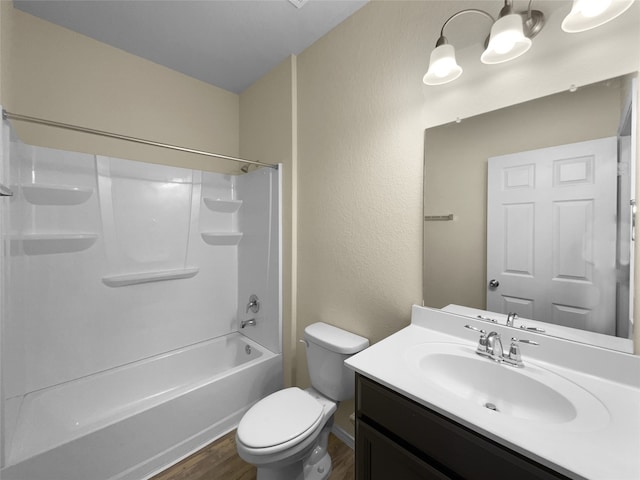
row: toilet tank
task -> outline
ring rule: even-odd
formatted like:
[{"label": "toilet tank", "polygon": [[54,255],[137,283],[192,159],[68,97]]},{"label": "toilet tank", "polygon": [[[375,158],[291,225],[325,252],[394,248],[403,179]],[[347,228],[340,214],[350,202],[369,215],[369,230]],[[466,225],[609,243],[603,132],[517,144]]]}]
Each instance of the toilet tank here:
[{"label": "toilet tank", "polygon": [[305,327],[304,336],[306,347],[308,369],[312,386],[322,394],[335,401],[347,400],[354,396],[354,372],[343,365],[346,359],[366,348],[369,344],[368,339],[322,322],[318,322]]}]

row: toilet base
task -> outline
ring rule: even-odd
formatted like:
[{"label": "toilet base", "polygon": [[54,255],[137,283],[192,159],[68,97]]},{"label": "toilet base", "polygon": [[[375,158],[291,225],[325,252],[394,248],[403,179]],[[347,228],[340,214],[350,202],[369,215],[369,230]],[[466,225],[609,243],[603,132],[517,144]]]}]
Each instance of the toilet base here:
[{"label": "toilet base", "polygon": [[325,453],[323,457],[316,463],[312,465],[305,465],[304,470],[304,480],[327,480],[332,470],[332,464],[331,459],[328,453]]},{"label": "toilet base", "polygon": [[275,468],[271,468],[263,466],[258,466],[257,471],[257,480],[327,480],[332,470],[332,462],[329,454],[327,450],[329,436],[334,420],[333,413],[322,429],[312,450],[302,459],[285,466],[279,465]]},{"label": "toilet base", "polygon": [[332,471],[332,463],[329,454],[326,452],[320,460],[313,464],[303,464],[299,461],[285,467],[273,468],[258,467],[256,480],[327,480]]},{"label": "toilet base", "polygon": [[285,467],[275,468],[276,469],[261,467],[257,467],[257,480],[281,480],[285,479],[290,480],[305,480],[304,473],[301,460]]},{"label": "toilet base", "polygon": [[326,480],[331,472],[332,468],[332,464],[330,456],[327,450],[328,446],[328,438],[334,422],[333,414],[326,423],[319,436],[317,444],[311,454],[306,460],[304,464],[304,480]]}]

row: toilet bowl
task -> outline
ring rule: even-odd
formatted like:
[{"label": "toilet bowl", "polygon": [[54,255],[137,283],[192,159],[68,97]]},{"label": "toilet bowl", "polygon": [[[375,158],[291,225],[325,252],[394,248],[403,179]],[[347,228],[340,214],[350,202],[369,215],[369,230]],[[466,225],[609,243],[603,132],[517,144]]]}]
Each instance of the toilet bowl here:
[{"label": "toilet bowl", "polygon": [[331,472],[331,460],[327,450],[327,444],[338,402],[354,396],[354,374],[344,366],[344,360],[367,347],[369,343],[367,339],[324,323],[320,322],[308,326],[305,330],[304,338],[312,387],[305,390],[295,387],[280,390],[259,401],[245,413],[238,426],[236,438],[237,450],[240,457],[257,467],[257,480],[325,480]]}]

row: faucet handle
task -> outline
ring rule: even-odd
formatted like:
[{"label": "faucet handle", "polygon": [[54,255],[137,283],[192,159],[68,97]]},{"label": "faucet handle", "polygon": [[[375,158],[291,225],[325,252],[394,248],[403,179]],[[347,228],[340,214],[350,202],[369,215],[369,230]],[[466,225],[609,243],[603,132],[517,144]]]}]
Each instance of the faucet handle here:
[{"label": "faucet handle", "polygon": [[254,313],[258,312],[260,308],[260,302],[258,297],[254,294],[252,294],[249,299],[249,302],[246,307],[246,312],[247,314],[250,310]]},{"label": "faucet handle", "polygon": [[478,328],[474,326],[468,324],[464,327],[480,333],[480,336],[476,350],[479,355],[485,355],[487,350],[487,344],[486,331]]},{"label": "faucet handle", "polygon": [[544,329],[537,327],[528,327],[524,325],[522,325],[521,324],[520,329],[529,331],[541,333],[545,333],[545,329]]},{"label": "faucet handle", "polygon": [[508,357],[504,361],[508,364],[520,368],[524,367],[521,356],[520,349],[518,343],[523,343],[533,345],[539,345],[539,343],[531,340],[525,339],[519,339],[515,337],[512,337]]},{"label": "faucet handle", "polygon": [[482,334],[482,335],[486,334],[486,331],[482,329],[480,329],[474,326],[466,324],[465,327],[466,328],[473,330]]}]

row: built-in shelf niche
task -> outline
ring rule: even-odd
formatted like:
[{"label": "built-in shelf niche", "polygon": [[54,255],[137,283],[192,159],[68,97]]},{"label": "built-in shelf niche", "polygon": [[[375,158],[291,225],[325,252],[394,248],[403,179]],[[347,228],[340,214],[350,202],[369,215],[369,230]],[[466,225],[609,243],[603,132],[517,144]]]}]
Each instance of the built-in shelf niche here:
[{"label": "built-in shelf niche", "polygon": [[110,287],[120,287],[145,283],[171,280],[192,278],[199,272],[199,268],[195,267],[188,267],[186,268],[158,271],[150,271],[125,274],[104,276],[102,280],[104,284]]},{"label": "built-in shelf niche", "polygon": [[227,245],[238,245],[243,235],[241,232],[202,232],[201,235],[203,239],[207,244],[212,245],[224,246]]},{"label": "built-in shelf niche", "polygon": [[62,233],[58,234],[28,234],[12,238],[12,243],[21,244],[25,255],[38,255],[49,254],[72,253],[82,251],[87,249],[93,245],[98,238],[98,234],[83,233],[71,234]]},{"label": "built-in shelf niche", "polygon": [[215,212],[224,213],[236,213],[242,205],[242,200],[223,200],[204,197],[203,200],[206,206],[211,210]]},{"label": "built-in shelf niche", "polygon": [[25,199],[30,203],[36,205],[78,205],[87,201],[93,193],[93,188],[87,187],[47,184],[31,184],[27,185],[22,185],[22,189]]},{"label": "built-in shelf niche", "polygon": [[[243,235],[241,232],[202,232],[201,235],[204,241],[209,245],[228,246],[238,245]],[[242,200],[224,200],[207,197],[203,197],[203,201],[209,210],[219,213],[233,214],[238,212],[243,203]]]}]

